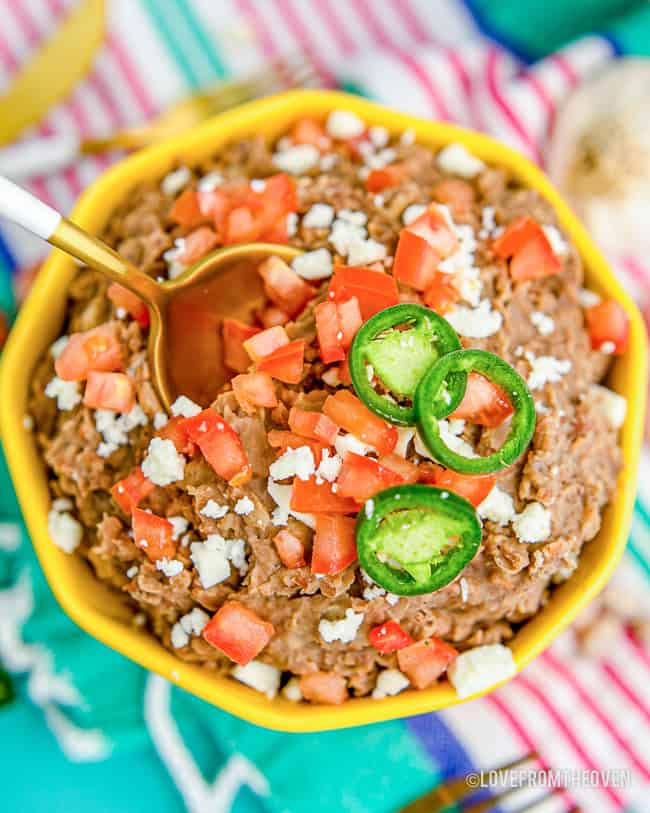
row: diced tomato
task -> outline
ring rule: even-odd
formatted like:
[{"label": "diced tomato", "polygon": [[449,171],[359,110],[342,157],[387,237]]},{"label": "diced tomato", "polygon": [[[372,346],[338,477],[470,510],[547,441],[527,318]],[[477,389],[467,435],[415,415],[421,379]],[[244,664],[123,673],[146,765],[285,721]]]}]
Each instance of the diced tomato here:
[{"label": "diced tomato", "polygon": [[338,303],[348,301],[352,296],[357,298],[362,318],[365,321],[378,312],[386,308],[399,303],[399,295],[396,282],[394,277],[383,272],[364,267],[336,266],[328,290],[328,298]]},{"label": "diced tomato", "polygon": [[380,169],[372,169],[366,180],[366,187],[367,191],[373,194],[382,192],[385,189],[397,186],[404,181],[406,174],[405,167],[397,163]]},{"label": "diced tomato", "polygon": [[453,254],[458,247],[458,242],[455,234],[440,209],[434,203],[426,212],[400,231],[393,269],[393,273],[396,279],[420,291],[426,290],[434,281],[437,267],[441,261]]},{"label": "diced tomato", "polygon": [[305,557],[305,550],[303,542],[296,536],[286,529],[282,529],[273,539],[279,557],[283,565],[289,569],[296,569],[306,566]]},{"label": "diced tomato", "polygon": [[419,467],[415,464],[393,452],[379,458],[379,462],[382,466],[391,470],[398,474],[404,483],[415,483],[419,480],[420,472]]},{"label": "diced tomato", "polygon": [[140,467],[136,467],[129,475],[116,483],[111,489],[111,494],[113,498],[124,512],[130,515],[135,507],[157,487],[145,477]]},{"label": "diced tomato", "polygon": [[453,284],[451,276],[440,271],[436,271],[431,282],[424,292],[423,297],[425,304],[437,313],[441,315],[448,313],[461,298],[460,292]]},{"label": "diced tomato", "polygon": [[112,410],[121,413],[128,413],[135,405],[135,389],[132,381],[126,374],[122,373],[89,371],[87,379],[83,401],[84,405],[91,408]]},{"label": "diced tomato", "polygon": [[270,256],[260,264],[258,271],[264,282],[264,289],[268,297],[272,302],[291,316],[295,316],[302,311],[305,305],[315,294],[314,289],[300,277],[295,272],[289,265],[277,256]]},{"label": "diced tomato", "polygon": [[323,443],[288,431],[278,430],[271,430],[268,434],[268,441],[270,446],[280,449],[280,454],[282,454],[288,449],[295,449],[303,446],[307,446],[311,449],[316,465],[319,465],[322,459],[323,450],[328,447]]},{"label": "diced tomato", "polygon": [[337,673],[320,671],[301,677],[299,684],[301,692],[307,701],[319,704],[339,705],[345,702],[349,697],[345,678]]},{"label": "diced tomato", "polygon": [[266,233],[276,228],[280,219],[286,222],[286,215],[297,210],[298,202],[295,181],[285,173],[279,173],[265,179],[265,189],[258,196],[262,203],[263,211],[260,220],[262,231],[260,239],[264,241],[268,238]]},{"label": "diced tomato", "polygon": [[260,313],[258,318],[264,328],[268,328],[285,325],[290,321],[290,315],[278,307],[273,306],[269,306]]},{"label": "diced tomato", "polygon": [[340,427],[353,434],[359,439],[375,448],[380,456],[390,453],[394,448],[397,442],[397,429],[374,414],[357,398],[348,390],[341,390],[333,395],[328,396],[323,407],[323,412]]},{"label": "diced tomato", "polygon": [[369,634],[369,642],[377,651],[383,654],[391,653],[413,644],[413,639],[396,621],[390,620],[382,624],[373,628]]},{"label": "diced tomato", "polygon": [[[216,413],[213,409],[207,408],[196,415],[189,418],[181,418],[178,427],[178,435],[183,435],[185,439],[185,443],[197,443],[205,435],[220,425],[223,421],[220,415]],[[161,435],[168,426],[173,423],[176,419],[172,418],[164,428],[158,431]]]},{"label": "diced tomato", "polygon": [[312,477],[308,480],[303,480],[299,478],[295,478],[293,483],[290,504],[291,510],[303,513],[313,513],[346,514],[357,513],[359,503],[332,490],[333,484],[326,481],[316,483],[316,478]]},{"label": "diced tomato", "polygon": [[225,603],[216,613],[204,628],[202,636],[208,643],[223,652],[226,656],[239,665],[245,665],[255,658],[267,645],[273,636],[275,631],[272,624],[260,618],[254,611],[237,601],[232,600]]},{"label": "diced tomato", "polygon": [[219,244],[219,240],[215,232],[209,226],[202,226],[191,232],[185,237],[184,250],[180,261],[183,265],[188,266],[202,259]]},{"label": "diced tomato", "polygon": [[277,349],[289,344],[289,338],[283,326],[276,326],[257,333],[243,342],[244,348],[253,361],[257,362],[273,353]]},{"label": "diced tomato", "polygon": [[473,423],[492,428],[500,425],[515,412],[513,407],[502,390],[485,377],[477,373],[469,373],[465,395],[456,410],[451,414],[449,418],[467,420]]},{"label": "diced tomato", "polygon": [[250,367],[250,358],[244,346],[244,342],[261,332],[258,327],[247,325],[239,320],[227,318],[223,320],[223,344],[224,364],[231,369],[240,372],[244,372]]},{"label": "diced tomato", "polygon": [[605,300],[585,310],[586,324],[590,339],[592,348],[596,350],[609,351],[616,356],[625,352],[628,346],[630,327],[630,321],[626,312],[620,304],[614,300]]},{"label": "diced tomato", "polygon": [[280,347],[259,361],[256,368],[260,372],[267,372],[273,377],[287,384],[296,384],[301,381],[304,365],[305,339],[298,339]]},{"label": "diced tomato", "polygon": [[328,445],[333,445],[338,435],[338,426],[329,418],[321,412],[308,411],[293,406],[290,410],[288,420],[291,431],[299,435],[318,440]]},{"label": "diced tomato", "polygon": [[562,265],[554,253],[551,245],[541,226],[531,217],[525,216],[513,221],[493,243],[492,248],[496,255],[510,260],[509,270],[511,278],[515,281],[523,281],[537,279],[556,274],[561,271]]},{"label": "diced tomato", "polygon": [[187,433],[189,440],[197,444],[203,455],[217,474],[234,486],[241,485],[251,479],[252,471],[249,461],[238,434],[227,422],[211,409],[207,409],[195,416],[187,419],[182,426]]},{"label": "diced tomato", "polygon": [[227,216],[225,221],[223,241],[225,245],[256,241],[259,236],[259,227],[254,214],[248,207],[241,206],[231,209]]},{"label": "diced tomato", "polygon": [[345,139],[345,146],[352,158],[364,158],[364,151],[362,147],[364,144],[371,148],[371,143],[368,130],[366,129],[360,134],[351,138]]},{"label": "diced tomato", "polygon": [[432,685],[445,671],[458,654],[456,649],[439,638],[431,637],[408,646],[398,651],[397,657],[400,670],[408,677],[412,685],[418,689],[423,689]]},{"label": "diced tomato", "polygon": [[171,522],[164,518],[135,507],[132,511],[132,524],[134,541],[136,546],[144,551],[149,559],[154,562],[164,559],[173,559],[176,553],[176,544],[173,540],[173,527]]},{"label": "diced tomato", "polygon": [[296,144],[309,144],[314,146],[322,152],[328,151],[332,145],[332,140],[327,134],[323,125],[313,118],[305,117],[297,121],[292,128],[290,135],[291,140]]},{"label": "diced tomato", "polygon": [[348,452],[343,461],[337,481],[338,489],[337,493],[343,497],[350,497],[360,504],[380,491],[404,482],[401,476],[393,470],[385,467],[373,459]]},{"label": "diced tomato", "polygon": [[476,507],[487,497],[496,483],[496,478],[492,475],[469,475],[461,474],[445,468],[436,464],[427,463],[420,466],[420,481],[433,485],[439,488],[451,491],[466,499]]},{"label": "diced tomato", "polygon": [[170,211],[170,218],[176,223],[186,228],[191,229],[196,228],[202,225],[206,222],[206,214],[201,209],[199,196],[195,190],[185,189],[175,201]]},{"label": "diced tomato", "polygon": [[269,373],[259,372],[241,374],[233,378],[231,382],[235,396],[239,404],[246,412],[254,413],[257,407],[265,407],[272,408],[277,406],[278,402],[275,391],[275,386]]},{"label": "diced tomato", "polygon": [[472,185],[465,181],[453,178],[446,178],[438,183],[434,188],[433,193],[433,198],[440,203],[447,205],[454,216],[462,215],[468,212],[471,208],[475,199],[475,194]]},{"label": "diced tomato", "polygon": [[186,419],[180,416],[176,416],[169,419],[165,425],[156,431],[156,435],[161,438],[171,440],[176,448],[177,452],[190,455],[194,454],[196,448],[194,442],[189,439],[187,431]]},{"label": "diced tomato", "polygon": [[339,374],[340,381],[342,385],[350,387],[352,386],[352,383],[349,366],[349,360],[347,356],[338,366]]},{"label": "diced tomato", "polygon": [[148,308],[142,299],[125,287],[116,283],[111,283],[107,290],[107,296],[112,301],[116,308],[123,308],[144,328],[148,327],[150,320]]},{"label": "diced tomato", "polygon": [[223,238],[224,226],[226,217],[232,205],[229,193],[224,187],[217,187],[211,190],[202,191],[197,193],[198,203],[200,211],[204,218],[212,220],[215,230],[222,240]]},{"label": "diced tomato", "polygon": [[329,300],[318,304],[314,310],[321,357],[326,364],[345,359],[345,353],[363,322],[357,297],[353,296],[348,300],[338,303]]},{"label": "diced tomato", "polygon": [[356,537],[355,528],[356,523],[354,518],[321,514],[316,517],[316,531],[314,536],[311,565],[311,569],[314,574],[332,576],[336,575],[344,570],[357,559]]},{"label": "diced tomato", "polygon": [[116,323],[107,323],[82,333],[75,333],[71,335],[68,342],[55,362],[55,369],[57,376],[64,380],[76,381],[85,379],[90,371],[112,372],[122,370],[124,365],[122,347],[117,335]]}]

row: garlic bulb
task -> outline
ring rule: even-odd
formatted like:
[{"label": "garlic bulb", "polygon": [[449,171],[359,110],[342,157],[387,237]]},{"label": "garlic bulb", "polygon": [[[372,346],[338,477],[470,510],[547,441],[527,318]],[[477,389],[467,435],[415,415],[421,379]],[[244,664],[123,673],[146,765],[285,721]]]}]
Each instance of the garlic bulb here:
[{"label": "garlic bulb", "polygon": [[612,258],[628,255],[636,256],[646,262],[650,249],[650,60],[630,59],[620,60],[599,73],[571,94],[559,112],[547,154],[547,171],[551,178],[562,191],[594,237]]}]

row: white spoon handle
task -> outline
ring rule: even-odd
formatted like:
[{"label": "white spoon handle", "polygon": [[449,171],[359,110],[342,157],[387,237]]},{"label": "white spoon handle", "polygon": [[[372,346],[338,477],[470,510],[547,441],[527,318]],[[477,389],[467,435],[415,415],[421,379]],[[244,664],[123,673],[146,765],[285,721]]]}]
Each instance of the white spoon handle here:
[{"label": "white spoon handle", "polygon": [[62,219],[61,214],[27,191],[5,177],[0,176],[0,216],[3,216],[45,240],[49,240],[57,228]]}]

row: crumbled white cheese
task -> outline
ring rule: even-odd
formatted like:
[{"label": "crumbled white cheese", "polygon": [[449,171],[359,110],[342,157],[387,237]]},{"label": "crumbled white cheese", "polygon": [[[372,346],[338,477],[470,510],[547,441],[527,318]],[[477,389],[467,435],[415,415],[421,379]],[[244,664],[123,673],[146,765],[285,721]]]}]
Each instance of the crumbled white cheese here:
[{"label": "crumbled white cheese", "polygon": [[226,539],[218,534],[211,534],[203,543],[197,542],[190,544],[191,558],[197,569],[202,586],[206,589],[222,582],[230,576],[230,562],[243,574],[247,571],[247,565],[245,554],[245,542],[240,539]]},{"label": "crumbled white cheese", "polygon": [[64,381],[55,375],[48,383],[44,391],[45,395],[50,398],[56,398],[58,409],[64,411],[70,411],[81,402],[82,398],[79,392],[78,382],[74,381]]},{"label": "crumbled white cheese", "polygon": [[320,153],[315,146],[308,144],[303,144],[290,147],[280,152],[275,153],[272,158],[273,164],[281,170],[296,175],[301,175],[319,163]]},{"label": "crumbled white cheese", "polygon": [[103,441],[98,444],[96,452],[99,457],[106,458],[110,457],[119,447],[115,444],[111,443],[107,443]]},{"label": "crumbled white cheese", "polygon": [[67,345],[69,341],[69,336],[63,335],[58,338],[50,347],[50,354],[55,361],[60,356]]},{"label": "crumbled white cheese", "polygon": [[156,561],[156,568],[164,574],[167,578],[172,578],[180,574],[184,570],[184,566],[182,562],[176,559],[171,559],[163,558]]},{"label": "crumbled white cheese", "polygon": [[229,512],[229,505],[218,505],[215,500],[209,499],[205,505],[200,509],[199,513],[211,519],[221,519]]},{"label": "crumbled white cheese", "polygon": [[398,694],[407,688],[410,684],[409,679],[400,671],[396,669],[385,669],[380,672],[376,682],[376,685],[371,695],[373,699],[382,699],[389,696],[393,696]]},{"label": "crumbled white cheese", "polygon": [[385,203],[385,199],[384,195],[380,194],[375,194],[373,197],[373,203],[376,208],[381,208],[383,207]]},{"label": "crumbled white cheese", "polygon": [[517,672],[511,650],[502,644],[491,644],[470,649],[458,655],[450,665],[447,674],[459,698],[466,698],[485,690],[513,676]]},{"label": "crumbled white cheese", "polygon": [[615,343],[611,341],[606,341],[601,343],[600,347],[598,348],[603,354],[610,355],[614,353],[616,349]]},{"label": "crumbled white cheese", "polygon": [[382,597],[386,595],[386,590],[380,586],[371,581],[371,583],[363,589],[362,596],[365,600],[370,601]]},{"label": "crumbled white cheese", "polygon": [[304,279],[311,280],[323,279],[331,276],[332,272],[332,257],[330,252],[325,248],[320,248],[315,250],[306,252],[293,259],[291,265],[296,274]]},{"label": "crumbled white cheese", "polygon": [[179,622],[184,631],[189,634],[200,636],[211,617],[199,607],[195,607],[188,613],[180,618]]},{"label": "crumbled white cheese", "polygon": [[342,256],[347,256],[353,246],[357,243],[365,241],[367,235],[367,231],[364,225],[352,222],[341,217],[341,212],[333,223],[328,237],[329,241],[334,247],[337,253]]},{"label": "crumbled white cheese", "polygon": [[210,192],[222,184],[224,180],[222,175],[216,171],[212,171],[204,176],[198,181],[197,188],[199,192]]},{"label": "crumbled white cheese", "polygon": [[572,365],[571,361],[558,359],[552,356],[541,356],[537,357],[530,351],[526,351],[525,356],[531,367],[531,371],[528,376],[527,383],[532,390],[541,389],[548,383],[556,383],[571,370]]},{"label": "crumbled white cheese", "polygon": [[320,160],[320,169],[324,172],[328,172],[334,168],[338,162],[339,156],[335,153],[327,153],[322,156]]},{"label": "crumbled white cheese", "polygon": [[300,681],[297,677],[292,677],[280,693],[288,700],[292,702],[299,702],[304,698],[300,686]]},{"label": "crumbled white cheese", "polygon": [[295,448],[288,448],[269,468],[269,473],[272,478],[277,481],[295,477],[305,481],[309,479],[315,472],[315,463],[313,453],[309,446],[302,446]]},{"label": "crumbled white cheese", "polygon": [[516,515],[512,520],[512,526],[520,542],[531,543],[536,543],[544,541],[549,538],[551,531],[551,514],[549,510],[539,502],[532,502],[527,505],[522,512]]},{"label": "crumbled white cheese", "polygon": [[415,431],[413,427],[396,427],[397,433],[397,442],[393,451],[400,456],[406,458],[409,446],[415,435]]},{"label": "crumbled white cheese", "polygon": [[376,449],[370,445],[365,443],[351,433],[337,436],[334,445],[337,453],[341,458],[345,458],[345,455],[350,452],[363,456],[370,454],[377,454]]},{"label": "crumbled white cheese", "polygon": [[409,225],[417,219],[427,211],[427,206],[424,204],[412,204],[407,206],[402,213],[402,221],[404,225]]},{"label": "crumbled white cheese", "polygon": [[375,153],[370,150],[367,154],[363,156],[366,166],[372,169],[381,169],[392,163],[396,159],[397,155],[396,151],[392,148],[388,147]]},{"label": "crumbled white cheese", "polygon": [[163,253],[163,260],[168,264],[168,275],[170,279],[174,279],[186,270],[186,266],[182,263],[182,259],[185,253],[186,247],[186,243],[185,238],[180,237],[175,239],[173,248],[170,249]]},{"label": "crumbled white cheese", "polygon": [[176,649],[182,648],[188,645],[190,638],[188,634],[183,629],[178,621],[172,627],[170,636],[172,646]]},{"label": "crumbled white cheese", "polygon": [[483,299],[476,308],[468,308],[464,306],[457,306],[446,314],[445,318],[460,335],[470,338],[486,338],[498,332],[502,325],[503,319],[501,312],[492,309],[489,300]]},{"label": "crumbled white cheese", "polygon": [[129,413],[121,414],[111,410],[97,409],[94,415],[96,430],[102,435],[103,443],[99,444],[97,451],[100,456],[107,457],[120,446],[129,444],[129,432],[139,426],[146,426],[149,419],[140,406],[136,404]]},{"label": "crumbled white cheese", "polygon": [[270,699],[274,699],[279,689],[281,680],[281,671],[277,668],[271,665],[256,660],[252,660],[244,666],[238,665],[232,669],[231,675],[238,680],[248,686],[265,695]]},{"label": "crumbled white cheese", "polygon": [[567,254],[569,250],[569,246],[558,229],[552,225],[542,225],[542,229],[551,247],[553,252],[556,256],[561,257]]},{"label": "crumbled white cheese", "polygon": [[329,135],[338,140],[346,140],[360,136],[365,131],[366,126],[362,119],[354,113],[350,111],[341,110],[331,111],[326,122],[326,129]]},{"label": "crumbled white cheese", "polygon": [[293,511],[290,507],[290,502],[292,489],[292,485],[284,485],[274,482],[270,477],[267,486],[267,491],[276,503],[276,507],[273,512],[271,517],[273,525],[281,526],[287,525],[289,515],[294,517],[309,527],[315,529],[315,515]]},{"label": "crumbled white cheese", "polygon": [[491,237],[496,227],[495,214],[495,208],[492,206],[485,206],[482,211],[481,225],[482,227],[478,234],[481,239],[487,239]]},{"label": "crumbled white cheese", "polygon": [[334,218],[335,212],[334,208],[330,204],[315,203],[303,217],[302,224],[307,228],[319,228],[317,229],[329,228]]},{"label": "crumbled white cheese", "polygon": [[381,149],[387,146],[389,139],[389,132],[384,126],[371,126],[368,131],[369,138],[373,146],[378,149]]},{"label": "crumbled white cheese", "polygon": [[467,603],[469,596],[469,588],[467,580],[465,577],[460,577],[459,583],[461,594],[461,598],[463,603]]},{"label": "crumbled white cheese", "polygon": [[[478,456],[472,447],[468,443],[458,436],[464,429],[464,421],[452,420],[454,421],[440,420],[439,425],[440,438],[445,445],[454,452],[467,457],[476,457]],[[416,430],[414,438],[414,447],[417,454],[430,460],[434,459],[431,453],[420,434]]]},{"label": "crumbled white cheese", "polygon": [[581,288],[578,293],[579,300],[582,307],[586,309],[595,306],[601,302],[601,297],[595,292],[585,288]]},{"label": "crumbled white cheese", "polygon": [[171,440],[154,437],[150,441],[147,453],[141,465],[143,474],[153,483],[160,486],[165,486],[183,479],[185,462],[183,455],[179,454]]},{"label": "crumbled white cheese", "polygon": [[189,523],[187,519],[179,515],[167,517],[168,521],[172,524],[173,529],[172,534],[172,538],[175,542],[177,540],[186,533],[189,526]]},{"label": "crumbled white cheese", "polygon": [[252,179],[250,182],[250,186],[251,190],[255,193],[263,193],[266,188],[266,181],[262,179]]},{"label": "crumbled white cheese", "polygon": [[298,222],[298,214],[295,212],[289,212],[286,216],[286,222],[287,236],[290,237],[294,236],[297,232]]},{"label": "crumbled white cheese", "polygon": [[545,403],[538,401],[534,401],[535,410],[537,414],[544,416],[549,414],[553,411]]},{"label": "crumbled white cheese", "polygon": [[183,166],[171,172],[164,177],[161,184],[161,188],[164,194],[172,197],[178,195],[189,182],[191,179],[191,172],[187,167]]},{"label": "crumbled white cheese", "polygon": [[555,323],[552,317],[540,311],[533,311],[530,317],[533,324],[542,336],[547,336],[554,332],[555,328]]},{"label": "crumbled white cheese", "polygon": [[353,266],[365,266],[384,259],[387,253],[385,245],[373,239],[367,239],[353,241],[349,247],[348,256],[348,263]]},{"label": "crumbled white cheese", "polygon": [[591,390],[592,396],[603,413],[609,421],[613,428],[617,429],[621,428],[625,420],[627,409],[627,401],[624,397],[606,387],[599,385],[592,385]]},{"label": "crumbled white cheese", "polygon": [[342,209],[337,214],[337,219],[343,222],[358,226],[364,226],[367,222],[367,217],[366,213],[360,210]]},{"label": "crumbled white cheese", "polygon": [[336,366],[333,366],[325,371],[321,376],[323,380],[327,385],[332,387],[336,387],[340,385],[340,379],[339,372]]},{"label": "crumbled white cheese", "polygon": [[464,178],[472,178],[485,169],[485,165],[483,161],[473,155],[461,143],[452,143],[443,148],[438,154],[436,158],[437,164],[443,171],[460,176]]},{"label": "crumbled white cheese", "polygon": [[237,501],[234,508],[234,513],[239,515],[244,516],[248,515],[254,511],[255,505],[253,501],[249,497],[245,496]]},{"label": "crumbled white cheese", "polygon": [[513,499],[509,494],[495,485],[482,502],[478,505],[477,510],[478,516],[502,526],[511,522],[515,515],[515,508]]},{"label": "crumbled white cheese", "polygon": [[139,571],[139,567],[136,565],[132,565],[126,572],[126,574],[127,578],[132,579],[137,575]]},{"label": "crumbled white cheese", "polygon": [[415,141],[416,136],[415,131],[411,128],[407,128],[401,135],[400,139],[400,143],[404,146],[409,146],[416,142]]},{"label": "crumbled white cheese", "polygon": [[[48,532],[54,544],[66,553],[72,553],[81,542],[83,535],[83,530],[82,526],[71,514],[57,506],[56,501],[48,515]],[[66,501],[67,505],[71,507],[70,501]]]},{"label": "crumbled white cheese", "polygon": [[194,417],[202,411],[201,407],[189,398],[181,394],[174,402],[171,406],[172,415],[188,418]]},{"label": "crumbled white cheese", "polygon": [[153,420],[154,429],[158,430],[164,427],[168,422],[168,417],[165,412],[160,411],[155,413]]},{"label": "crumbled white cheese", "polygon": [[73,508],[73,504],[71,500],[67,498],[58,498],[53,501],[51,506],[52,510],[60,512],[68,511]]},{"label": "crumbled white cheese", "polygon": [[321,461],[316,471],[317,476],[321,477],[329,482],[334,482],[338,476],[342,465],[342,458],[337,454],[331,455],[328,449],[323,449]]},{"label": "crumbled white cheese", "polygon": [[323,641],[327,643],[331,643],[338,640],[344,643],[348,643],[354,640],[361,625],[364,619],[363,613],[356,613],[348,607],[343,618],[332,621],[326,619],[322,619],[319,624],[319,633]]}]

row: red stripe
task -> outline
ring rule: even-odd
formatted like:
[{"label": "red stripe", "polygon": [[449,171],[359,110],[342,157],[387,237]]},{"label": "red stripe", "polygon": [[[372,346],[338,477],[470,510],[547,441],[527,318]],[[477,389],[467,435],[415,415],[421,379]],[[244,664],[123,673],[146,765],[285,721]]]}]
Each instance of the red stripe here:
[{"label": "red stripe", "polygon": [[635,706],[650,724],[650,707],[643,698],[634,691],[611,663],[603,662],[600,666],[620,692],[631,704]]},{"label": "red stripe", "polygon": [[429,42],[431,38],[407,0],[390,0],[395,13],[402,21],[409,34],[416,44],[423,44]]},{"label": "red stripe", "polygon": [[346,55],[350,55],[356,51],[356,46],[353,40],[349,37],[345,28],[342,24],[335,10],[331,4],[330,0],[315,0],[316,6],[337,44],[342,53]]},{"label": "red stripe", "polygon": [[549,57],[557,66],[564,75],[569,87],[575,86],[578,82],[579,78],[573,67],[567,59],[560,53],[553,53]]},{"label": "red stripe", "polygon": [[271,60],[276,59],[278,55],[278,50],[272,38],[269,34],[266,24],[260,17],[254,3],[249,0],[237,0],[237,5],[242,16],[246,17],[254,29],[258,41],[261,49],[266,59]]},{"label": "red stripe", "polygon": [[290,0],[275,0],[275,6],[279,11],[284,20],[285,25],[290,34],[296,39],[300,46],[312,60],[317,71],[324,84],[329,87],[333,87],[337,84],[332,74],[320,53],[311,33],[304,24],[298,12],[292,5]]},{"label": "red stripe", "polygon": [[630,629],[626,629],[626,636],[638,656],[643,662],[646,668],[650,670],[650,654]]},{"label": "red stripe", "polygon": [[117,37],[108,34],[105,42],[106,46],[115,59],[115,60],[131,90],[145,118],[150,118],[154,116],[157,111],[155,106],[149,94],[141,80],[138,72],[131,60],[128,54]]},{"label": "red stripe", "polygon": [[514,113],[509,104],[505,99],[500,90],[498,84],[497,72],[500,56],[496,48],[490,48],[488,52],[486,67],[486,75],[488,91],[499,109],[511,128],[528,148],[535,160],[539,163],[541,158],[540,152],[538,146],[526,131],[520,122],[518,116]]},{"label": "red stripe", "polygon": [[[519,685],[526,689],[537,701],[555,725],[561,735],[566,741],[587,769],[598,772],[599,768],[582,746],[553,703],[549,700],[547,695],[543,692],[523,674],[519,674],[518,679]],[[618,809],[626,807],[624,801],[613,788],[604,786],[596,788],[607,796]]]},{"label": "red stripe", "polygon": [[650,781],[650,767],[636,753],[631,743],[621,734],[613,720],[610,720],[600,707],[593,700],[576,678],[548,649],[542,657],[549,667],[559,675],[572,689],[582,703],[599,722],[617,744],[620,749],[629,759],[646,781]]}]

